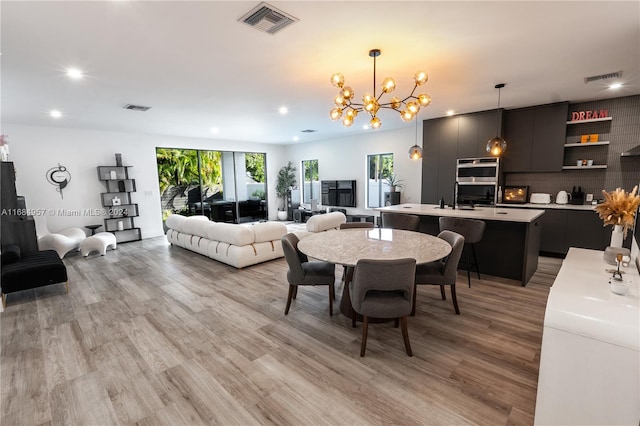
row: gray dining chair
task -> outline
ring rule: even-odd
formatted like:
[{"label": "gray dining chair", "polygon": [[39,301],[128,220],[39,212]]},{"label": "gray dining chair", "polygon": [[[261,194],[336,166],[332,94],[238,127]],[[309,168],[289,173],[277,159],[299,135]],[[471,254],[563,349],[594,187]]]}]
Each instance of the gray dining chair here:
[{"label": "gray dining chair", "polygon": [[375,225],[371,222],[348,222],[340,224],[340,229],[373,229]]},{"label": "gray dining chair", "polygon": [[388,212],[382,212],[381,214],[382,228],[389,228],[403,230],[414,231],[418,231],[420,222],[420,217],[416,215]]},{"label": "gray dining chair", "polygon": [[329,262],[317,261],[309,261],[306,255],[297,248],[299,240],[294,233],[289,233],[281,238],[285,258],[289,268],[287,275],[287,280],[289,284],[288,296],[284,315],[288,315],[292,300],[297,297],[297,287],[303,285],[328,285],[329,289],[329,308],[330,316],[333,316],[333,301],[335,298],[335,290],[334,286],[335,278],[335,265]]},{"label": "gray dining chair", "polygon": [[354,312],[352,316],[352,323],[355,327],[356,313],[363,317],[363,331],[360,356],[364,357],[366,348],[369,318],[396,319],[396,327],[398,322],[400,323],[407,356],[413,356],[408,334],[407,316],[411,313],[415,279],[416,265],[415,259],[413,258],[387,260],[360,259],[355,266],[353,280],[349,287],[352,305]]},{"label": "gray dining chair", "polygon": [[460,315],[456,294],[457,267],[461,256],[465,240],[463,236],[454,232],[445,230],[439,233],[437,237],[444,240],[450,244],[453,249],[445,259],[416,266],[416,272],[413,301],[411,316],[415,315],[417,290],[418,285],[439,285],[440,287],[442,300],[446,300],[446,298],[444,286],[449,286],[451,290],[451,296],[456,314]]},{"label": "gray dining chair", "polygon": [[[442,231],[447,230],[455,232],[463,236],[465,240],[465,245],[470,246],[471,250],[467,250],[466,263],[468,286],[471,287],[470,272],[471,268],[474,267],[480,280],[481,278],[474,245],[482,240],[486,227],[486,223],[481,220],[465,218],[441,217],[439,219],[439,230]],[[470,251],[473,256],[473,263],[470,262]]]}]

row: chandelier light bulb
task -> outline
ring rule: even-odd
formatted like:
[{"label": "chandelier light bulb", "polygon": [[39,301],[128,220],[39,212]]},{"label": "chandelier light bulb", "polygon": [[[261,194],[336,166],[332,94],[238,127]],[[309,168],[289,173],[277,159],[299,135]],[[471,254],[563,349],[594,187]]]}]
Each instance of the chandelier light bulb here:
[{"label": "chandelier light bulb", "polygon": [[353,98],[354,94],[352,87],[346,86],[342,88],[341,93],[340,93],[345,100],[349,100]]},{"label": "chandelier light bulb", "polygon": [[407,110],[413,115],[417,114],[419,112],[420,108],[415,102],[411,101],[407,103]]},{"label": "chandelier light bulb", "polygon": [[347,116],[345,116],[342,121],[343,125],[346,127],[350,127],[353,123],[353,119]]},{"label": "chandelier light bulb", "polygon": [[428,74],[424,71],[417,71],[414,77],[414,80],[416,85],[420,86],[426,83],[428,79]]},{"label": "chandelier light bulb", "polygon": [[342,116],[342,109],[337,107],[330,109],[330,116],[333,121],[335,121],[341,118]]},{"label": "chandelier light bulb", "polygon": [[422,94],[418,95],[418,101],[421,106],[424,107],[428,106],[431,102],[431,98],[429,95],[425,94]]},{"label": "chandelier light bulb", "polygon": [[339,73],[334,73],[331,78],[331,82],[334,87],[342,88],[344,84],[344,78],[343,74]]},{"label": "chandelier light bulb", "polygon": [[407,109],[404,110],[400,112],[402,120],[406,122],[410,122],[413,118],[413,114]]},{"label": "chandelier light bulb", "polygon": [[397,110],[401,107],[402,103],[402,102],[399,98],[395,97],[393,97],[390,102],[390,106],[395,110]]},{"label": "chandelier light bulb", "polygon": [[334,99],[334,103],[339,107],[344,106],[346,103],[346,101],[344,97],[340,94],[338,94]]},{"label": "chandelier light bulb", "polygon": [[388,77],[383,80],[382,85],[382,91],[385,93],[390,93],[394,91],[396,87],[396,84],[393,78],[389,77]]},{"label": "chandelier light bulb", "polygon": [[370,121],[370,124],[371,128],[376,129],[380,128],[382,124],[380,119],[378,117],[374,116]]},{"label": "chandelier light bulb", "polygon": [[346,117],[352,119],[353,121],[357,115],[357,111],[353,109],[348,109],[345,114]]},{"label": "chandelier light bulb", "polygon": [[371,102],[375,99],[370,93],[365,93],[362,98],[362,101],[365,105]]}]

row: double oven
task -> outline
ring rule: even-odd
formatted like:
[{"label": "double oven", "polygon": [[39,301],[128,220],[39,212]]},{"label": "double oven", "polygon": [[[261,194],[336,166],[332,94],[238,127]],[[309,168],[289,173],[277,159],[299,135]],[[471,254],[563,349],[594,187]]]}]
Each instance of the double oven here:
[{"label": "double oven", "polygon": [[466,158],[457,160],[456,171],[456,202],[460,205],[470,204],[477,205],[495,205],[498,188],[499,164],[499,158],[489,157],[482,157],[480,158]]}]

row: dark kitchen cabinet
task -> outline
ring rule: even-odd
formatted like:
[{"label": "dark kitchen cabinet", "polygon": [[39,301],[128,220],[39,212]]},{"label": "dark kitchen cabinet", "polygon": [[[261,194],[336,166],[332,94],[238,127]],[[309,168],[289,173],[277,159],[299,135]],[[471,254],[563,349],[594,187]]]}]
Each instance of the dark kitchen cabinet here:
[{"label": "dark kitchen cabinet", "polygon": [[438,203],[442,197],[448,203],[452,202],[456,172],[456,159],[464,158],[488,157],[486,150],[487,141],[495,136],[501,125],[503,110],[500,109],[423,121],[423,156],[422,189],[421,202],[429,204]]},{"label": "dark kitchen cabinet", "polygon": [[540,251],[542,252],[567,254],[566,253],[568,249],[566,239],[566,234],[568,215],[566,210],[561,210],[547,209],[541,219],[542,228],[541,235]]},{"label": "dark kitchen cabinet", "polygon": [[568,102],[553,104],[521,109],[510,110],[505,113],[505,136],[508,146],[503,158],[503,172],[553,172],[562,170],[564,154],[564,144],[566,136],[566,118],[568,111]]},{"label": "dark kitchen cabinet", "polygon": [[603,223],[595,211],[577,211],[569,210],[567,226],[567,242],[569,247],[576,247],[588,249],[604,250],[608,244],[606,243],[604,238],[605,230]]},{"label": "dark kitchen cabinet", "polygon": [[542,226],[540,251],[550,253],[566,255],[570,247],[574,247],[598,250],[603,250],[607,246],[610,239],[610,229],[608,234],[607,229],[602,226],[602,221],[594,210],[545,209],[545,214],[541,217]]}]

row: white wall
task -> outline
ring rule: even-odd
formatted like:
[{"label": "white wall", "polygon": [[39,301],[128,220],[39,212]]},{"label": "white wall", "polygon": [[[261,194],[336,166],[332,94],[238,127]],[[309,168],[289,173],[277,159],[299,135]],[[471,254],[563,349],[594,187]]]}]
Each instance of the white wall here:
[{"label": "white wall", "polygon": [[[103,223],[103,217],[90,215],[87,210],[102,209],[100,193],[107,191],[103,183],[98,180],[97,166],[115,165],[115,153],[121,153],[124,165],[134,166],[130,171],[130,177],[136,180],[137,192],[131,196],[133,201],[139,205],[140,217],[135,220],[136,226],[141,227],[143,239],[163,234],[155,151],[156,147],[170,147],[232,151],[265,152],[267,157],[268,188],[275,188],[275,179],[278,169],[286,163],[284,146],[278,145],[243,143],[220,140],[213,140],[91,130],[28,126],[3,123],[2,133],[8,135],[10,150],[9,161],[14,162],[16,170],[16,184],[18,195],[25,196],[28,209],[44,209],[50,231],[55,231],[66,227]],[[64,199],[47,180],[45,174],[51,167],[56,167],[59,163],[67,168],[71,175],[71,182],[63,191]],[[268,198],[270,208],[269,218],[276,219],[277,199],[274,190],[270,190]],[[65,215],[63,211],[76,215],[72,216]]]},{"label": "white wall", "polygon": [[[371,210],[365,208],[365,199],[367,168],[367,154],[394,153],[394,172],[403,182],[404,187],[402,191],[401,203],[420,203],[421,193],[422,160],[411,160],[408,156],[409,148],[416,143],[415,126],[413,122],[403,129],[385,131],[379,130],[372,130],[362,135],[285,146],[285,157],[296,164],[299,184],[301,180],[300,168],[302,160],[319,159],[319,180],[357,180],[357,208],[349,208],[347,213],[358,214],[374,214]],[[418,140],[422,141],[422,122],[418,121]]]}]

